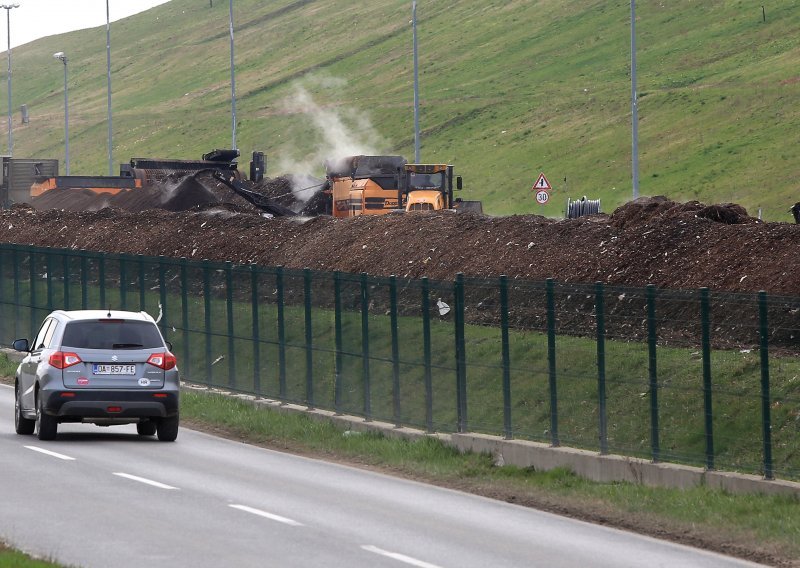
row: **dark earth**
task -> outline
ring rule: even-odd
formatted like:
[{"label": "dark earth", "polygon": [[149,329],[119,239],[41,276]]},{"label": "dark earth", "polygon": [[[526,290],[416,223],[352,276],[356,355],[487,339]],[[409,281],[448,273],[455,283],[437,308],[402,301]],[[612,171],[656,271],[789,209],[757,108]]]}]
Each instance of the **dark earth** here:
[{"label": "dark earth", "polygon": [[[492,277],[504,274],[513,279],[584,282],[685,289],[708,287],[713,290],[752,292],[763,290],[776,295],[800,297],[800,225],[788,222],[760,222],[736,204],[677,203],[663,197],[641,198],[610,213],[574,219],[555,220],[536,215],[497,217],[453,213],[449,211],[335,219],[327,216],[263,218],[258,209],[204,172],[165,184],[110,196],[92,194],[89,190],[52,190],[34,199],[32,206],[16,205],[0,213],[0,242],[123,253],[216,260],[332,271],[450,280],[459,272],[476,277]],[[306,205],[293,199],[289,178],[275,178],[250,187],[299,211]]]},{"label": "dark earth", "polygon": [[[800,225],[787,222],[762,223],[736,204],[676,203],[664,197],[640,198],[613,211],[572,220],[556,220],[534,215],[495,217],[447,212],[396,214],[338,219],[315,214],[322,210],[320,194],[305,203],[294,199],[289,178],[273,178],[248,187],[302,213],[302,217],[264,218],[256,208],[205,172],[114,196],[99,196],[87,190],[52,190],[33,200],[32,205],[17,205],[0,213],[0,242],[155,256],[160,255],[320,270],[451,280],[459,273],[476,277],[494,277],[504,274],[513,279],[544,280],[641,286],[652,284],[662,288],[752,292],[763,290],[775,295],[800,297]],[[798,562],[753,535],[735,537],[710,527],[689,527],[645,514],[631,515],[601,502],[587,503],[537,492],[521,493],[466,480],[455,488],[717,551],[777,566],[799,566]],[[211,424],[198,423],[191,426],[241,440],[239,433],[227,432]],[[351,458],[315,454],[306,448],[288,447],[280,449],[353,463]],[[436,483],[422,474],[388,472]]]}]

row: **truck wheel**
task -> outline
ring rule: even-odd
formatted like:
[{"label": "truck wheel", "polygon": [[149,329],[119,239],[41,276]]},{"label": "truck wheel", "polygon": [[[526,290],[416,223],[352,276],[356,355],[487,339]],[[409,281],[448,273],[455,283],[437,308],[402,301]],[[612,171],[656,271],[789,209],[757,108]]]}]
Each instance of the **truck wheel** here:
[{"label": "truck wheel", "polygon": [[171,442],[176,440],[178,434],[179,416],[176,414],[175,416],[163,418],[160,419],[157,424],[157,436],[160,441]]},{"label": "truck wheel", "polygon": [[18,387],[15,391],[15,429],[17,434],[24,435],[30,435],[34,433],[36,422],[32,419],[25,418],[22,413],[21,393]]},{"label": "truck wheel", "polygon": [[142,436],[151,436],[156,434],[157,428],[156,423],[151,420],[144,420],[137,423],[137,433]]},{"label": "truck wheel", "polygon": [[51,440],[56,439],[58,422],[56,418],[45,413],[43,408],[43,404],[40,398],[37,403],[36,428],[39,441],[40,440]]}]

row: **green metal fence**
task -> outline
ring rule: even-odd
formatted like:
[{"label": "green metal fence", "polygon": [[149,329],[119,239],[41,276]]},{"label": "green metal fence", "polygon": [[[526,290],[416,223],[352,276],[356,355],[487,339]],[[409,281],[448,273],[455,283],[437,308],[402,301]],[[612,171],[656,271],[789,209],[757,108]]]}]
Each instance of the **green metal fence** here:
[{"label": "green metal fence", "polygon": [[0,244],[0,342],[8,346],[16,337],[32,337],[45,316],[53,309],[109,308],[147,311],[156,318],[165,337],[173,344],[185,380],[433,431],[485,433],[620,454],[793,479],[800,479],[800,361],[798,345],[800,298],[714,292],[707,289],[686,291],[580,284],[457,277],[453,282],[299,270],[182,259],[111,254]]}]

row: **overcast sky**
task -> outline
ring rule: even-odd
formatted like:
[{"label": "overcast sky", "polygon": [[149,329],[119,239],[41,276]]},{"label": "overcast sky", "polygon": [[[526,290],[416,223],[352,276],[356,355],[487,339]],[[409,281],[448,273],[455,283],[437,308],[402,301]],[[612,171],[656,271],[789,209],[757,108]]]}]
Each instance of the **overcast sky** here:
[{"label": "overcast sky", "polygon": [[[12,9],[10,13],[11,42],[12,48],[39,38],[75,30],[100,26],[106,24],[106,0],[0,0],[1,5],[19,4],[18,8]],[[112,22],[165,3],[170,0],[108,0],[110,17]],[[7,43],[7,25],[4,11],[0,13],[3,20],[0,24],[0,52],[6,51]]]}]

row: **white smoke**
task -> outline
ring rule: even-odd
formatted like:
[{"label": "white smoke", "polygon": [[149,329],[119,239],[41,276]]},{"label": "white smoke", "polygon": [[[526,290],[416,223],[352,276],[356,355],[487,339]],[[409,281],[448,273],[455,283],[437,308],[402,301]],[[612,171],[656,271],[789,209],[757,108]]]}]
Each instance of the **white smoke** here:
[{"label": "white smoke", "polygon": [[313,147],[301,159],[285,152],[278,157],[280,171],[291,172],[291,178],[296,199],[304,202],[311,198],[324,180],[314,176],[314,172],[319,172],[322,165],[326,160],[334,160],[353,155],[376,155],[382,153],[380,148],[386,147],[387,143],[372,125],[366,112],[347,107],[331,105],[323,106],[316,102],[305,85],[323,89],[333,89],[341,93],[346,93],[346,80],[334,77],[317,75],[305,79],[294,84],[292,94],[282,102],[283,110],[288,113],[306,116],[314,127],[317,137]]}]

